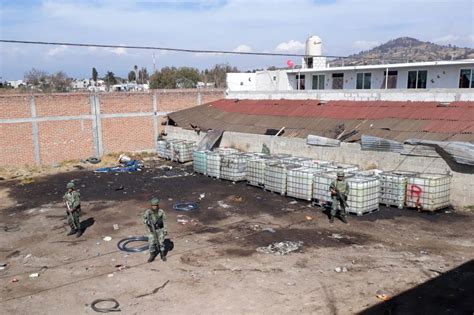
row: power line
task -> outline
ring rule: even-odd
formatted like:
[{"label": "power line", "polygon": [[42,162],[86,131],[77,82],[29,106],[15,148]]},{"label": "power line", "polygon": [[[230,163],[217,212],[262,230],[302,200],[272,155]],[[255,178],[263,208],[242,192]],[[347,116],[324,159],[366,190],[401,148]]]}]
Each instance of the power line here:
[{"label": "power line", "polygon": [[0,42],[7,43],[25,44],[46,45],[64,46],[85,47],[108,48],[123,48],[130,49],[153,50],[170,51],[177,52],[192,53],[215,54],[223,54],[246,55],[271,56],[301,57],[317,57],[340,58],[346,58],[342,56],[321,55],[319,56],[306,55],[302,54],[286,53],[277,53],[255,52],[241,52],[237,51],[215,50],[189,49],[164,47],[150,46],[119,45],[99,44],[79,43],[57,42],[29,41],[18,40],[0,39]]}]

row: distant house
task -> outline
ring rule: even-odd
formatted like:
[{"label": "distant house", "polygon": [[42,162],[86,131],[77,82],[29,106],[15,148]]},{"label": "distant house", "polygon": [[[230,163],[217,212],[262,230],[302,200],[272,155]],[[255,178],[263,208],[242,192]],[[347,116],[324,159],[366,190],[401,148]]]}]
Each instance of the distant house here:
[{"label": "distant house", "polygon": [[214,88],[215,86],[215,82],[197,82],[196,87],[197,88]]},{"label": "distant house", "polygon": [[10,80],[12,81],[7,81],[7,86],[9,86],[15,88],[15,89],[23,86],[26,86],[26,83],[22,80]]}]

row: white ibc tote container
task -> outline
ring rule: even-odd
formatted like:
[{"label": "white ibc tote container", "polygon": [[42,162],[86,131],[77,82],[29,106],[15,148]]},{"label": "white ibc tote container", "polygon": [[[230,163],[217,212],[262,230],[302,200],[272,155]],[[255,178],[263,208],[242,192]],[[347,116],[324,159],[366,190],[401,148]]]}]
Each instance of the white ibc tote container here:
[{"label": "white ibc tote container", "polygon": [[285,195],[287,188],[287,174],[289,170],[300,167],[301,166],[293,164],[285,163],[269,163],[265,168],[265,179],[264,184],[265,190],[267,190],[279,193],[282,195]]},{"label": "white ibc tote container", "polygon": [[246,154],[232,154],[230,155],[226,155],[222,156],[221,161],[221,178],[232,181],[241,181],[246,179],[246,174],[247,162],[250,156]]},{"label": "white ibc tote container", "polygon": [[165,140],[158,140],[157,143],[157,152],[159,157],[161,158],[165,158],[166,149],[167,145],[167,141]]},{"label": "white ibc tote container", "polygon": [[[337,179],[337,172],[333,171],[332,172],[325,171],[315,174],[313,184],[313,199],[315,199],[318,204],[322,205],[328,202],[332,201],[330,190],[330,185],[333,181]],[[346,180],[351,177],[353,177],[353,174],[346,174],[345,177]]]},{"label": "white ibc tote container", "polygon": [[222,157],[218,152],[212,151],[213,152],[208,152],[207,157],[207,170],[206,175],[210,176],[211,177],[220,178],[221,161]]},{"label": "white ibc tote container", "polygon": [[347,181],[349,185],[349,191],[346,211],[357,215],[361,215],[379,210],[379,200],[380,182],[378,178],[372,177],[366,177],[356,177],[348,178]]},{"label": "white ibc tote container", "polygon": [[259,157],[255,157],[251,158],[247,161],[246,179],[249,185],[255,186],[259,186],[263,187],[265,182],[265,168],[268,163],[275,163],[276,161],[269,156],[264,157],[263,156]]},{"label": "white ibc tote container", "polygon": [[408,207],[421,208],[419,209],[433,211],[450,206],[450,190],[451,176],[446,174],[423,174],[408,178],[406,197],[406,202]]},{"label": "white ibc tote container", "polygon": [[185,141],[175,143],[173,146],[173,150],[175,154],[174,153],[173,160],[174,160],[178,162],[183,163],[193,160],[193,149],[194,151],[196,145],[194,141],[189,141],[185,140]]},{"label": "white ibc tote container", "polygon": [[359,170],[359,166],[354,164],[350,164],[335,162],[335,163],[328,165],[325,166],[326,169],[331,172],[334,171],[341,171],[347,174],[355,172]]},{"label": "white ibc tote container", "polygon": [[313,192],[313,187],[314,175],[321,171],[317,168],[303,167],[288,170],[287,181],[287,196],[305,200],[310,201],[312,200]]},{"label": "white ibc tote container", "polygon": [[388,171],[380,173],[380,183],[381,187],[380,192],[380,203],[387,206],[395,206],[401,209],[405,206],[407,186],[408,178],[416,176],[418,173],[414,172],[402,171]]},{"label": "white ibc tote container", "polygon": [[199,151],[201,150],[197,151],[193,151],[193,163],[194,171],[202,174],[207,175],[207,155],[210,151],[205,150]]}]

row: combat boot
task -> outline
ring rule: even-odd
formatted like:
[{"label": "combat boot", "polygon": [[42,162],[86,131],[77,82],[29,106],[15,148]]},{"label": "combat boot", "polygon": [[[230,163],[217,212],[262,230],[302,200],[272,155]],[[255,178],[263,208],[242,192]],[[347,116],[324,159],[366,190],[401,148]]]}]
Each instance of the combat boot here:
[{"label": "combat boot", "polygon": [[148,259],[148,263],[150,263],[154,261],[158,254],[156,251],[154,252],[150,252],[150,255]]},{"label": "combat boot", "polygon": [[167,259],[163,251],[160,251],[160,256],[161,260],[165,262],[166,260],[167,262]]},{"label": "combat boot", "polygon": [[67,233],[67,237],[68,236],[78,233],[77,232],[76,230],[71,228],[71,230]]},{"label": "combat boot", "polygon": [[81,236],[82,236],[82,235],[84,232],[84,230],[82,229],[78,229],[76,235],[77,238]]},{"label": "combat boot", "polygon": [[340,218],[343,223],[347,224],[348,222],[346,218],[346,216],[341,216]]},{"label": "combat boot", "polygon": [[334,223],[334,216],[330,216],[329,221],[331,224]]}]

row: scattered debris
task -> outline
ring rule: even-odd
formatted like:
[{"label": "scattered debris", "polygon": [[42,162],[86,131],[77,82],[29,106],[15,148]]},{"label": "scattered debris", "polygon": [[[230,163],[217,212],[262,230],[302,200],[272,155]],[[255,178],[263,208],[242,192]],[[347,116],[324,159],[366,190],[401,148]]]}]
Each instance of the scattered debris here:
[{"label": "scattered debris", "polygon": [[33,273],[29,275],[29,278],[35,278],[39,277],[39,273]]},{"label": "scattered debris", "polygon": [[132,159],[128,156],[124,154],[121,154],[118,159],[118,162],[122,164],[125,164],[131,161]]},{"label": "scattered debris", "polygon": [[306,215],[305,218],[306,220],[311,221],[313,218],[310,216]]},{"label": "scattered debris", "polygon": [[113,229],[115,230],[119,230],[119,228],[118,224],[113,224]]},{"label": "scattered debris", "polygon": [[21,180],[21,184],[26,185],[26,184],[30,184],[36,181],[33,178],[27,177]]},{"label": "scattered debris", "polygon": [[226,204],[223,200],[219,200],[218,203],[218,205],[222,208],[226,209],[231,207],[230,205]]},{"label": "scattered debris", "polygon": [[121,271],[129,268],[127,267],[129,266],[119,264],[114,266],[117,268],[117,271]]},{"label": "scattered debris", "polygon": [[190,211],[198,209],[198,204],[193,202],[182,202],[174,204],[173,209],[179,211]]},{"label": "scattered debris", "polygon": [[117,191],[124,190],[124,186],[122,185],[120,186],[116,188],[115,187],[115,191]]},{"label": "scattered debris", "polygon": [[288,203],[290,204],[294,205],[292,204],[296,204],[299,202],[295,200],[292,201]]},{"label": "scattered debris", "polygon": [[243,198],[240,196],[234,196],[233,199],[235,202],[242,202]]},{"label": "scattered debris", "polygon": [[200,195],[198,199],[200,201],[205,198],[205,193],[204,193],[200,194]]},{"label": "scattered debris", "polygon": [[342,272],[346,272],[348,271],[346,267],[336,267],[335,270],[335,272],[339,273]]},{"label": "scattered debris", "polygon": [[168,280],[165,282],[160,286],[156,288],[150,293],[139,295],[134,298],[139,298],[144,297],[150,295],[152,295],[156,293],[160,290],[165,288],[165,286],[171,281],[169,280]]},{"label": "scattered debris", "polygon": [[110,274],[106,275],[110,278],[114,276],[114,274],[112,273]]},{"label": "scattered debris", "polygon": [[269,227],[262,229],[262,231],[266,231],[271,233],[275,233],[276,232],[273,228]]},{"label": "scattered debris", "polygon": [[270,246],[265,247],[261,247],[257,248],[257,251],[260,252],[270,254],[282,255],[286,255],[290,253],[298,250],[303,246],[303,242],[301,241],[294,242],[292,241],[285,241],[283,242],[279,242],[268,245]]},{"label": "scattered debris", "polygon": [[[108,299],[100,299],[94,300],[91,304],[91,308],[96,312],[104,313],[113,312],[117,312],[121,311],[119,307],[120,305],[117,300],[113,299],[114,298],[110,298]],[[97,307],[96,305],[104,302],[110,302],[114,303],[114,305],[110,307]]]},{"label": "scattered debris", "polygon": [[343,236],[339,234],[334,233],[330,236],[328,237],[330,238],[337,239],[341,239],[345,238]]},{"label": "scattered debris", "polygon": [[376,297],[384,301],[387,301],[391,299],[391,293],[387,291],[382,290],[378,290],[376,293]]},{"label": "scattered debris", "polygon": [[107,236],[102,239],[107,242],[108,242],[112,240],[112,237],[108,236]]},{"label": "scattered debris", "polygon": [[6,269],[7,265],[7,263],[0,263],[0,270],[2,270]]},{"label": "scattered debris", "polygon": [[11,281],[12,283],[19,282],[19,281],[17,278],[13,278]]},{"label": "scattered debris", "polygon": [[106,167],[97,169],[93,172],[98,173],[109,173],[107,172],[117,173],[130,172],[141,171],[143,164],[141,161],[136,160],[132,160],[128,162],[119,166],[111,167]]},{"label": "scattered debris", "polygon": [[90,157],[85,160],[83,161],[86,162],[93,164],[97,164],[101,162],[101,159],[96,157]]}]

